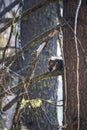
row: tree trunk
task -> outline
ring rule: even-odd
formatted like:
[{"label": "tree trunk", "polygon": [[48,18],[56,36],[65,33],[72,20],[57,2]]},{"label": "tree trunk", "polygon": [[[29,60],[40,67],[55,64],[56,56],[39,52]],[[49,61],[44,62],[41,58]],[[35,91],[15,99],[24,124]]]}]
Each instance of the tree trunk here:
[{"label": "tree trunk", "polygon": [[[65,23],[67,20],[68,24],[63,28],[64,48],[65,68],[66,70],[66,84],[67,89],[64,91],[67,91],[67,96],[65,94],[65,97],[67,97],[67,106],[65,109],[66,115],[66,121],[68,125],[66,129],[69,130],[77,130],[78,124],[78,105],[77,88],[77,81],[78,83],[77,74],[77,59],[76,46],[75,42],[73,29],[74,29],[75,16],[77,7],[79,2],[79,0],[64,0],[64,19]],[[79,59],[80,60],[79,63],[79,95],[80,99],[79,101],[80,107],[79,106],[80,113],[79,111],[80,121],[80,130],[87,130],[87,105],[86,101],[87,95],[87,84],[86,86],[87,78],[87,45],[86,41],[87,29],[87,1],[85,0],[84,0],[81,5],[81,6],[78,17],[77,30],[77,38],[79,39],[78,41]],[[66,98],[65,99],[66,102]]]},{"label": "tree trunk", "polygon": [[[57,5],[54,1],[54,3],[50,3],[50,4],[39,9],[26,17],[22,22],[22,45],[25,45],[26,43],[42,33],[52,27],[57,24],[56,17]],[[35,130],[39,129],[44,130],[57,130],[57,128],[54,128],[54,124],[57,124],[57,115],[56,106],[51,105],[45,102],[43,102],[43,106],[41,107],[45,108],[45,113],[42,112],[42,108],[38,109],[32,110],[27,109],[28,113],[27,111],[28,114],[25,113],[24,115],[26,118],[25,117],[25,122],[29,129],[30,130]],[[31,99],[41,98],[42,99],[46,99],[57,100],[57,95],[56,91],[57,87],[57,78],[52,78],[48,80],[44,80],[39,83],[38,83],[33,86],[29,86],[29,95]],[[57,45],[56,40],[57,42],[57,37],[54,37],[48,45],[46,49],[41,54],[36,67],[35,71],[35,75],[39,75],[40,74],[48,71],[48,58],[52,55],[56,55],[57,53]],[[38,44],[24,53],[25,59],[25,60],[23,63],[23,67],[27,67],[25,66],[31,64],[32,59],[32,55],[35,49],[36,50],[38,48],[41,43],[42,39],[38,42]],[[32,7],[40,2],[43,2],[43,0],[33,0],[30,2],[29,2],[25,0],[24,2],[24,6],[23,10],[25,10]],[[27,68],[24,72],[25,76],[27,73]],[[51,120],[49,121],[53,123],[51,125],[48,120]]]}]

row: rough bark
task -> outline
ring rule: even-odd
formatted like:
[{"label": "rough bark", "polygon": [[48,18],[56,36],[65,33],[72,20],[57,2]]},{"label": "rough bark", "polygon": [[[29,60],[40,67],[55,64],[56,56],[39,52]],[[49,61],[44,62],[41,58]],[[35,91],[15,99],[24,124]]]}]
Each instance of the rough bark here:
[{"label": "rough bark", "polygon": [[[64,52],[66,73],[67,89],[67,112],[66,110],[67,121],[68,127],[65,129],[70,130],[77,130],[78,121],[77,106],[77,75],[76,77],[77,65],[76,49],[74,35],[74,32],[71,30],[75,28],[74,27],[75,15],[77,7],[79,1],[77,0],[64,0],[64,20],[69,22],[68,23],[63,29],[64,45]],[[87,5],[86,0],[84,0],[82,3],[79,13],[78,17],[77,36],[79,40],[78,41],[79,52],[80,56],[79,71],[79,84],[80,108],[80,130],[86,130],[87,128],[87,116],[86,118],[87,112],[87,105],[86,101],[87,95],[87,84],[86,86],[87,78],[87,45],[86,41],[87,27],[87,15],[86,17],[87,11]]]}]

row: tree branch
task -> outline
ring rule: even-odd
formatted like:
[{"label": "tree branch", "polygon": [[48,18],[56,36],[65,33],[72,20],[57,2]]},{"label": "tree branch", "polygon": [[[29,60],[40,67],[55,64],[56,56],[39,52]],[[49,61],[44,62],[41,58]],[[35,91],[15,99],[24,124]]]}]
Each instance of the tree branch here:
[{"label": "tree branch", "polygon": [[[8,67],[8,66],[13,64],[14,62],[15,61],[16,61],[18,57],[20,57],[22,53],[28,49],[29,49],[35,45],[36,44],[38,43],[36,42],[44,38],[45,37],[46,37],[44,41],[43,42],[47,41],[49,39],[49,41],[54,37],[52,36],[49,38],[49,37],[51,34],[52,33],[56,30],[57,30],[58,30],[61,25],[60,24],[56,26],[56,28],[55,30],[55,27],[54,27],[47,31],[43,33],[35,38],[22,48],[22,52],[21,50],[18,52],[13,56],[8,59],[9,58],[5,58],[4,60],[5,62],[5,66]],[[0,59],[0,64],[3,63],[3,58],[1,61]],[[3,67],[0,69],[0,73],[2,71]],[[48,35],[48,38],[47,36]],[[7,62],[6,63],[6,61],[7,61]]]},{"label": "tree branch", "polygon": [[80,108],[81,110],[80,105],[80,87],[79,86],[80,84],[79,81],[80,83],[79,78],[79,68],[80,70],[79,65],[80,63],[79,50],[77,36],[77,21],[79,12],[82,2],[82,0],[79,0],[79,4],[78,4],[75,16],[75,19],[74,32],[75,43],[76,49],[77,63],[77,71],[76,69],[77,83],[76,87],[77,89],[77,109],[78,119],[78,123],[77,130],[80,130]]},{"label": "tree branch", "polygon": [[[40,75],[31,79],[30,84],[31,85],[32,85],[40,81],[54,76],[58,76],[62,74],[63,73],[58,71],[54,71],[52,72],[48,72]],[[23,83],[22,82],[17,85],[11,88],[10,91],[14,92],[15,94],[19,89],[23,88]],[[7,95],[9,90],[7,88],[7,90],[1,93],[0,94],[0,99],[4,97],[6,93]],[[28,83],[28,80],[25,80],[25,84]]]},{"label": "tree branch", "polygon": [[[52,3],[52,1],[52,0],[45,0],[47,1],[41,2],[39,4],[34,6],[34,7],[29,9],[22,14],[22,19],[26,16],[32,13],[33,12],[34,12],[38,9],[49,4],[51,1]],[[1,33],[5,30],[10,26],[11,26],[13,20],[12,20],[8,22],[5,26],[0,29],[0,33]],[[18,21],[18,17],[16,17],[15,22],[16,23]],[[57,1],[58,0],[53,0],[54,1],[53,2]]]},{"label": "tree branch", "polygon": [[4,14],[5,16],[5,12],[6,13],[9,11],[19,3],[19,2],[20,1],[16,0],[12,3],[1,12],[0,11],[0,16],[1,18]]}]

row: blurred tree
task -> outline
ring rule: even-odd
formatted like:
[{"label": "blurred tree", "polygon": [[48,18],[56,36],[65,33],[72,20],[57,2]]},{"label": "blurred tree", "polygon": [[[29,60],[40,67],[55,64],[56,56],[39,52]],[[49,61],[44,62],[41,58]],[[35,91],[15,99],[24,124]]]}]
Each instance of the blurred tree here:
[{"label": "blurred tree", "polygon": [[[57,124],[58,123],[57,118],[56,102],[57,100],[57,86],[58,88],[57,78],[52,78],[50,79],[41,81],[41,82],[29,87],[29,93],[30,99],[37,99],[35,98],[48,99],[53,100],[55,105],[52,105],[48,103],[43,102],[42,108],[38,109],[37,108],[33,110],[28,108],[28,109],[26,108],[27,113],[26,111],[24,114],[25,118],[25,124],[28,126],[29,130],[35,130],[39,129],[44,130],[44,129],[49,130],[56,130],[59,128],[55,128],[55,124]],[[23,46],[29,41],[30,41],[37,36],[46,31],[50,29],[54,26],[56,27],[58,21],[57,18],[57,2],[49,2],[49,4],[44,6],[36,11],[32,13],[26,17],[22,20],[21,30],[22,46]],[[57,36],[55,36],[48,45],[41,55],[36,66],[35,73],[35,75],[39,75],[40,74],[48,71],[48,58],[53,55],[57,55]],[[38,44],[24,53],[25,60],[22,63],[24,69],[27,65],[30,65],[32,60],[33,54],[33,50],[36,50],[41,43],[41,42],[43,39],[39,41]],[[24,2],[23,11],[33,7],[41,2],[43,2],[46,0],[37,0],[27,1],[25,0]],[[26,68],[24,71],[24,75],[26,75],[28,71]],[[43,108],[44,110],[44,111],[42,110]],[[46,39],[46,36],[45,37]]]}]

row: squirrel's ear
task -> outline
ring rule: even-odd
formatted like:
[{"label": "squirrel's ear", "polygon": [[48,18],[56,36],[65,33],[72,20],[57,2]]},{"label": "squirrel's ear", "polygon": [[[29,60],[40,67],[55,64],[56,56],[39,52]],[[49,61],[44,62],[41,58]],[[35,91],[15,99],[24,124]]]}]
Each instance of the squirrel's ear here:
[{"label": "squirrel's ear", "polygon": [[50,60],[54,60],[53,61],[57,59],[57,56],[52,56],[48,59]]}]

